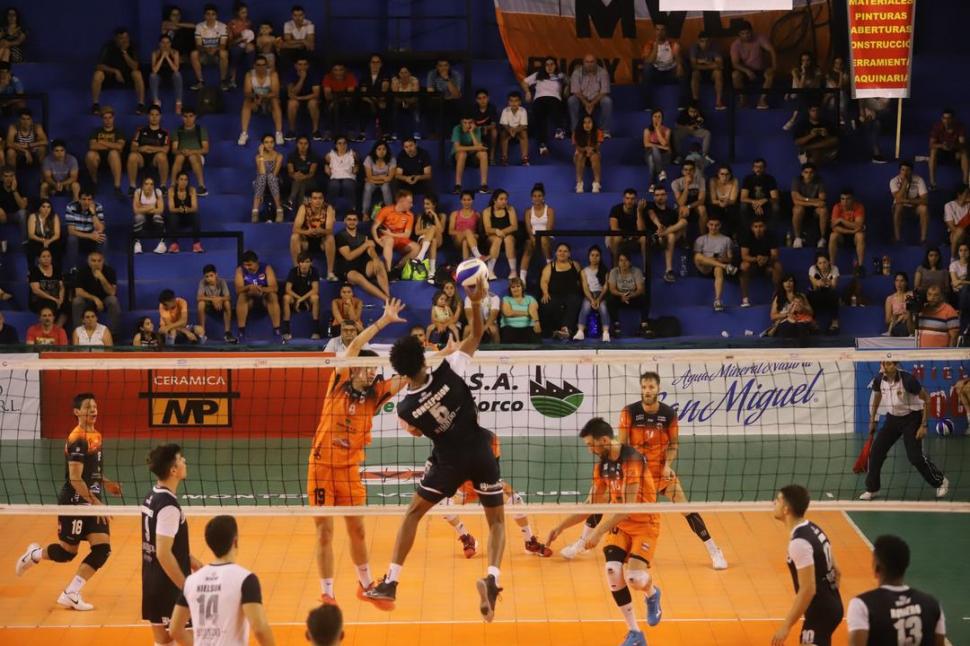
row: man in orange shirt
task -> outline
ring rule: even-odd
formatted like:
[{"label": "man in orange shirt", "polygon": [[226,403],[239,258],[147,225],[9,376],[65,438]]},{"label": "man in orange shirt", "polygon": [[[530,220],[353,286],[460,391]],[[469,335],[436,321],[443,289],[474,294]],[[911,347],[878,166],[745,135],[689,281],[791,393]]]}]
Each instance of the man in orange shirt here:
[{"label": "man in orange shirt", "polygon": [[849,188],[843,188],[840,194],[840,202],[833,207],[831,221],[831,231],[828,245],[830,262],[835,266],[839,244],[844,240],[843,236],[853,241],[856,252],[855,271],[858,276],[864,275],[865,239],[865,210],[863,205],[855,200],[853,190]]},{"label": "man in orange shirt", "polygon": [[[374,220],[371,230],[375,241],[382,250],[385,266],[388,272],[399,276],[400,268],[419,253],[419,247],[411,238],[414,226],[414,216],[411,210],[413,203],[413,196],[410,190],[400,188],[395,195],[395,205],[387,205],[380,210]],[[397,265],[392,265],[394,252],[405,253]]]},{"label": "man in orange shirt", "polygon": [[[653,584],[649,569],[655,553],[660,530],[660,514],[626,513],[621,512],[608,517],[586,538],[585,547],[590,550],[608,533],[605,549],[607,583],[629,629],[624,646],[646,646],[646,639],[638,626],[630,588],[645,593],[648,625],[655,626],[661,620],[660,589]],[[592,418],[579,433],[589,451],[600,460],[593,468],[593,480],[587,504],[622,503],[655,503],[657,493],[646,459],[633,448],[622,444],[614,436],[612,427],[603,418]],[[575,514],[565,519],[550,532],[549,545],[567,528],[586,520],[587,514]]]},{"label": "man in orange shirt", "polygon": [[164,336],[169,344],[174,344],[178,342],[178,337],[182,336],[190,342],[194,343],[205,340],[204,329],[200,326],[189,326],[188,321],[188,303],[184,298],[176,296],[171,289],[163,289],[159,296],[159,322],[158,333]]}]

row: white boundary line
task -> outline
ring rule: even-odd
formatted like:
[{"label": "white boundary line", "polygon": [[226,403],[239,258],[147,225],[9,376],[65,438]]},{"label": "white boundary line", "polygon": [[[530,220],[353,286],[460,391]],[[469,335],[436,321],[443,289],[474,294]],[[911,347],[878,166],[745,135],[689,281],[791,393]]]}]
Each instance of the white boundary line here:
[{"label": "white boundary line", "polygon": [[857,534],[861,539],[866,544],[870,551],[873,550],[873,544],[865,534],[859,527],[852,519],[846,510],[841,512],[848,524],[854,529]]}]

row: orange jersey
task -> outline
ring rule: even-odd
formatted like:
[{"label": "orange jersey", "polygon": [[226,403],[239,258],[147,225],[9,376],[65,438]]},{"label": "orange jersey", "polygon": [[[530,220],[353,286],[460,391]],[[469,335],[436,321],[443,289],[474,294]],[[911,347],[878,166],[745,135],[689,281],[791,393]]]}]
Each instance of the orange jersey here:
[{"label": "orange jersey", "polygon": [[373,223],[373,227],[385,226],[390,233],[403,233],[409,229],[413,230],[414,216],[410,211],[398,212],[393,204],[382,208],[378,213]]},{"label": "orange jersey", "polygon": [[315,435],[310,457],[311,463],[339,466],[352,466],[361,464],[365,458],[364,448],[370,444],[373,419],[383,404],[394,394],[393,383],[379,378],[372,387],[362,392],[352,389],[349,370],[341,369],[336,371],[328,387]]},{"label": "orange jersey", "polygon": [[647,459],[650,471],[655,479],[658,479],[666,462],[666,452],[670,442],[677,442],[679,430],[677,414],[669,405],[659,402],[653,411],[646,410],[641,401],[625,406],[621,413],[618,432],[627,434],[627,442]]},{"label": "orange jersey", "polygon": [[[632,447],[623,445],[619,457],[614,460],[608,456],[602,459],[594,466],[593,475],[594,491],[598,493],[608,493],[610,503],[647,503],[656,502],[657,498],[656,488],[644,457]],[[659,514],[633,514],[617,526],[619,530],[631,535],[649,534],[659,526]],[[627,500],[627,491],[634,483],[638,487],[635,500]]]}]

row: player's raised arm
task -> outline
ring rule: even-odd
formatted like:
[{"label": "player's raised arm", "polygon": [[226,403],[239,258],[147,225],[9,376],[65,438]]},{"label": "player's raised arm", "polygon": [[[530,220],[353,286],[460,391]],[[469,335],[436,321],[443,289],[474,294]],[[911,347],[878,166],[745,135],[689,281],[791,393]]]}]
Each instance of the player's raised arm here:
[{"label": "player's raised arm", "polygon": [[488,286],[485,278],[480,277],[474,288],[470,290],[465,289],[471,303],[471,308],[475,315],[470,317],[469,325],[470,327],[470,333],[468,337],[462,341],[459,350],[470,357],[474,355],[480,344],[484,329],[484,323],[481,315],[480,308],[482,301],[488,298]]},{"label": "player's raised arm", "polygon": [[362,349],[384,328],[394,323],[402,323],[407,321],[399,315],[405,306],[399,299],[391,298],[385,304],[384,311],[381,317],[376,321],[359,333],[347,347],[345,357],[352,357],[357,356]]}]

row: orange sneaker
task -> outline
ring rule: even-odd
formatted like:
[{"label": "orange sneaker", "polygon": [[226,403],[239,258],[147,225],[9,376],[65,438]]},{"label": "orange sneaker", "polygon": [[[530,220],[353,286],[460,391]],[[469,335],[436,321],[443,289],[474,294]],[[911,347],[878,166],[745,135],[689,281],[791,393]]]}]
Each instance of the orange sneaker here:
[{"label": "orange sneaker", "polygon": [[376,585],[373,581],[366,589],[358,582],[357,595],[358,599],[371,603],[380,610],[390,611],[395,609],[395,602],[387,599],[376,599],[366,595],[367,592],[375,589]]},{"label": "orange sneaker", "polygon": [[333,596],[326,594],[320,594],[320,598],[323,605],[331,605],[336,606],[337,602]]},{"label": "orange sneaker", "polygon": [[462,545],[463,552],[466,558],[469,559],[475,556],[477,552],[477,540],[472,535],[465,533],[458,538]]},{"label": "orange sneaker", "polygon": [[542,543],[534,536],[530,540],[525,542],[525,549],[527,553],[533,554],[542,557],[552,557],[553,551],[549,547]]}]

